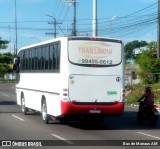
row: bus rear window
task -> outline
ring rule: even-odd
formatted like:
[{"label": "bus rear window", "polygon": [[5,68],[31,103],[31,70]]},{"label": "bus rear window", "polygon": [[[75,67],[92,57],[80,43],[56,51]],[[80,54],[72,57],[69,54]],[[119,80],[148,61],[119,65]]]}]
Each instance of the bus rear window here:
[{"label": "bus rear window", "polygon": [[120,64],[122,59],[122,44],[117,42],[110,42],[98,41],[80,40],[70,40],[69,43],[69,60],[72,64],[84,66],[88,66],[89,67],[95,65],[99,67],[112,66]]}]

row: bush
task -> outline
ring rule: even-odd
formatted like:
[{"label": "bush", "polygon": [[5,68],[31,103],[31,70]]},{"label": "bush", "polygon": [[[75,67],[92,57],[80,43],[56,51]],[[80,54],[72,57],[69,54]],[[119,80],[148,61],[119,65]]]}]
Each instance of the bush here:
[{"label": "bush", "polygon": [[125,103],[128,104],[126,105],[135,104],[139,98],[143,95],[144,91],[144,86],[140,85],[131,85],[133,86],[128,86],[126,87],[126,91],[127,93]]},{"label": "bush", "polygon": [[149,85],[145,84],[147,85],[137,85],[127,86],[126,89],[126,95],[127,93],[125,102],[127,105],[136,104],[137,104],[137,100],[144,94],[145,87],[147,86],[151,86],[152,90],[152,91],[154,94],[155,98],[154,101],[155,99],[155,104],[160,103],[160,82],[158,83]]}]

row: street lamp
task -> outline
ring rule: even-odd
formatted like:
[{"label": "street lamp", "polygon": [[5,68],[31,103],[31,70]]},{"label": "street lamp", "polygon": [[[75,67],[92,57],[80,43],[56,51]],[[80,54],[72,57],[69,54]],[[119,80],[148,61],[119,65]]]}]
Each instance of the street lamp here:
[{"label": "street lamp", "polygon": [[118,16],[114,16],[112,18],[111,16],[110,27],[111,25],[110,33],[110,37],[112,33],[112,23],[117,17]]},{"label": "street lamp", "polygon": [[39,41],[39,42],[43,42],[37,37],[30,37],[33,38]]},{"label": "street lamp", "polygon": [[52,18],[53,19],[54,29],[54,34],[53,32],[55,39],[56,37],[56,33],[57,35],[56,30],[56,23],[57,25],[56,20],[53,16],[46,14],[45,15]]},{"label": "street lamp", "polygon": [[80,32],[79,34],[88,36],[88,32]]},{"label": "street lamp", "polygon": [[114,16],[110,19],[113,21],[117,16]]},{"label": "street lamp", "polygon": [[60,30],[61,30],[64,35],[65,35],[65,34],[59,25],[59,24],[63,24],[61,22],[57,22],[55,17],[51,16],[52,15],[44,14],[47,16],[52,18],[53,19],[54,29],[54,34],[53,32],[55,39],[56,37],[56,33],[57,35],[56,28],[57,24]]}]

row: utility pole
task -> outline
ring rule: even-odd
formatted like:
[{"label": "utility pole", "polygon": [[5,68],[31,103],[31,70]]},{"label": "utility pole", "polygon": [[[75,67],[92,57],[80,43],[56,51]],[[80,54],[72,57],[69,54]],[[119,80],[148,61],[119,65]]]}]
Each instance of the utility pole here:
[{"label": "utility pole", "polygon": [[76,1],[74,0],[73,3],[74,8],[74,12],[73,25],[73,32],[72,30],[73,36],[76,36]]},{"label": "utility pole", "polygon": [[16,0],[15,1],[15,39],[16,37],[15,42],[15,46],[14,55],[17,56],[17,10],[16,5],[17,7],[16,2]]},{"label": "utility pole", "polygon": [[53,20],[53,22],[48,22],[48,24],[53,24],[54,26],[54,32],[52,33],[45,33],[50,35],[53,34],[54,34],[55,39],[57,34],[58,34],[57,31],[57,27],[55,27],[59,24],[63,24],[61,23],[56,21],[56,17],[55,19],[53,16],[46,14],[46,16],[51,17]]},{"label": "utility pole", "polygon": [[157,28],[157,59],[159,59],[160,57],[160,0],[158,0],[158,13],[157,17],[158,15]]},{"label": "utility pole", "polygon": [[53,24],[54,26],[54,32],[53,32],[55,39],[56,37],[57,33],[58,35],[56,27],[58,23],[57,22],[55,18],[53,18],[53,22],[48,22],[48,24]]},{"label": "utility pole", "polygon": [[92,34],[93,32],[93,37],[97,36],[97,0],[93,0],[93,29]]},{"label": "utility pole", "polygon": [[75,36],[77,35],[76,24],[76,6],[78,2],[77,0],[61,0],[64,2],[68,2],[68,3],[73,5],[74,9],[73,22],[72,35]]},{"label": "utility pole", "polygon": [[9,44],[10,42],[9,46],[10,44],[10,54],[11,52],[11,28],[8,24],[9,34],[10,40]]}]

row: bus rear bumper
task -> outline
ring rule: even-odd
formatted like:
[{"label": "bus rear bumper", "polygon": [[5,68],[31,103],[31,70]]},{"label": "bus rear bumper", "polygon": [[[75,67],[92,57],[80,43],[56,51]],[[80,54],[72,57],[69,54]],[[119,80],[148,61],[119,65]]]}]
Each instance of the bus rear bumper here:
[{"label": "bus rear bumper", "polygon": [[108,103],[99,103],[95,105],[87,103],[83,104],[82,103],[80,104],[75,103],[71,102],[65,102],[61,101],[61,115],[80,115],[78,114],[85,115],[91,114],[108,115],[119,115],[123,114],[124,110],[124,102]]}]

